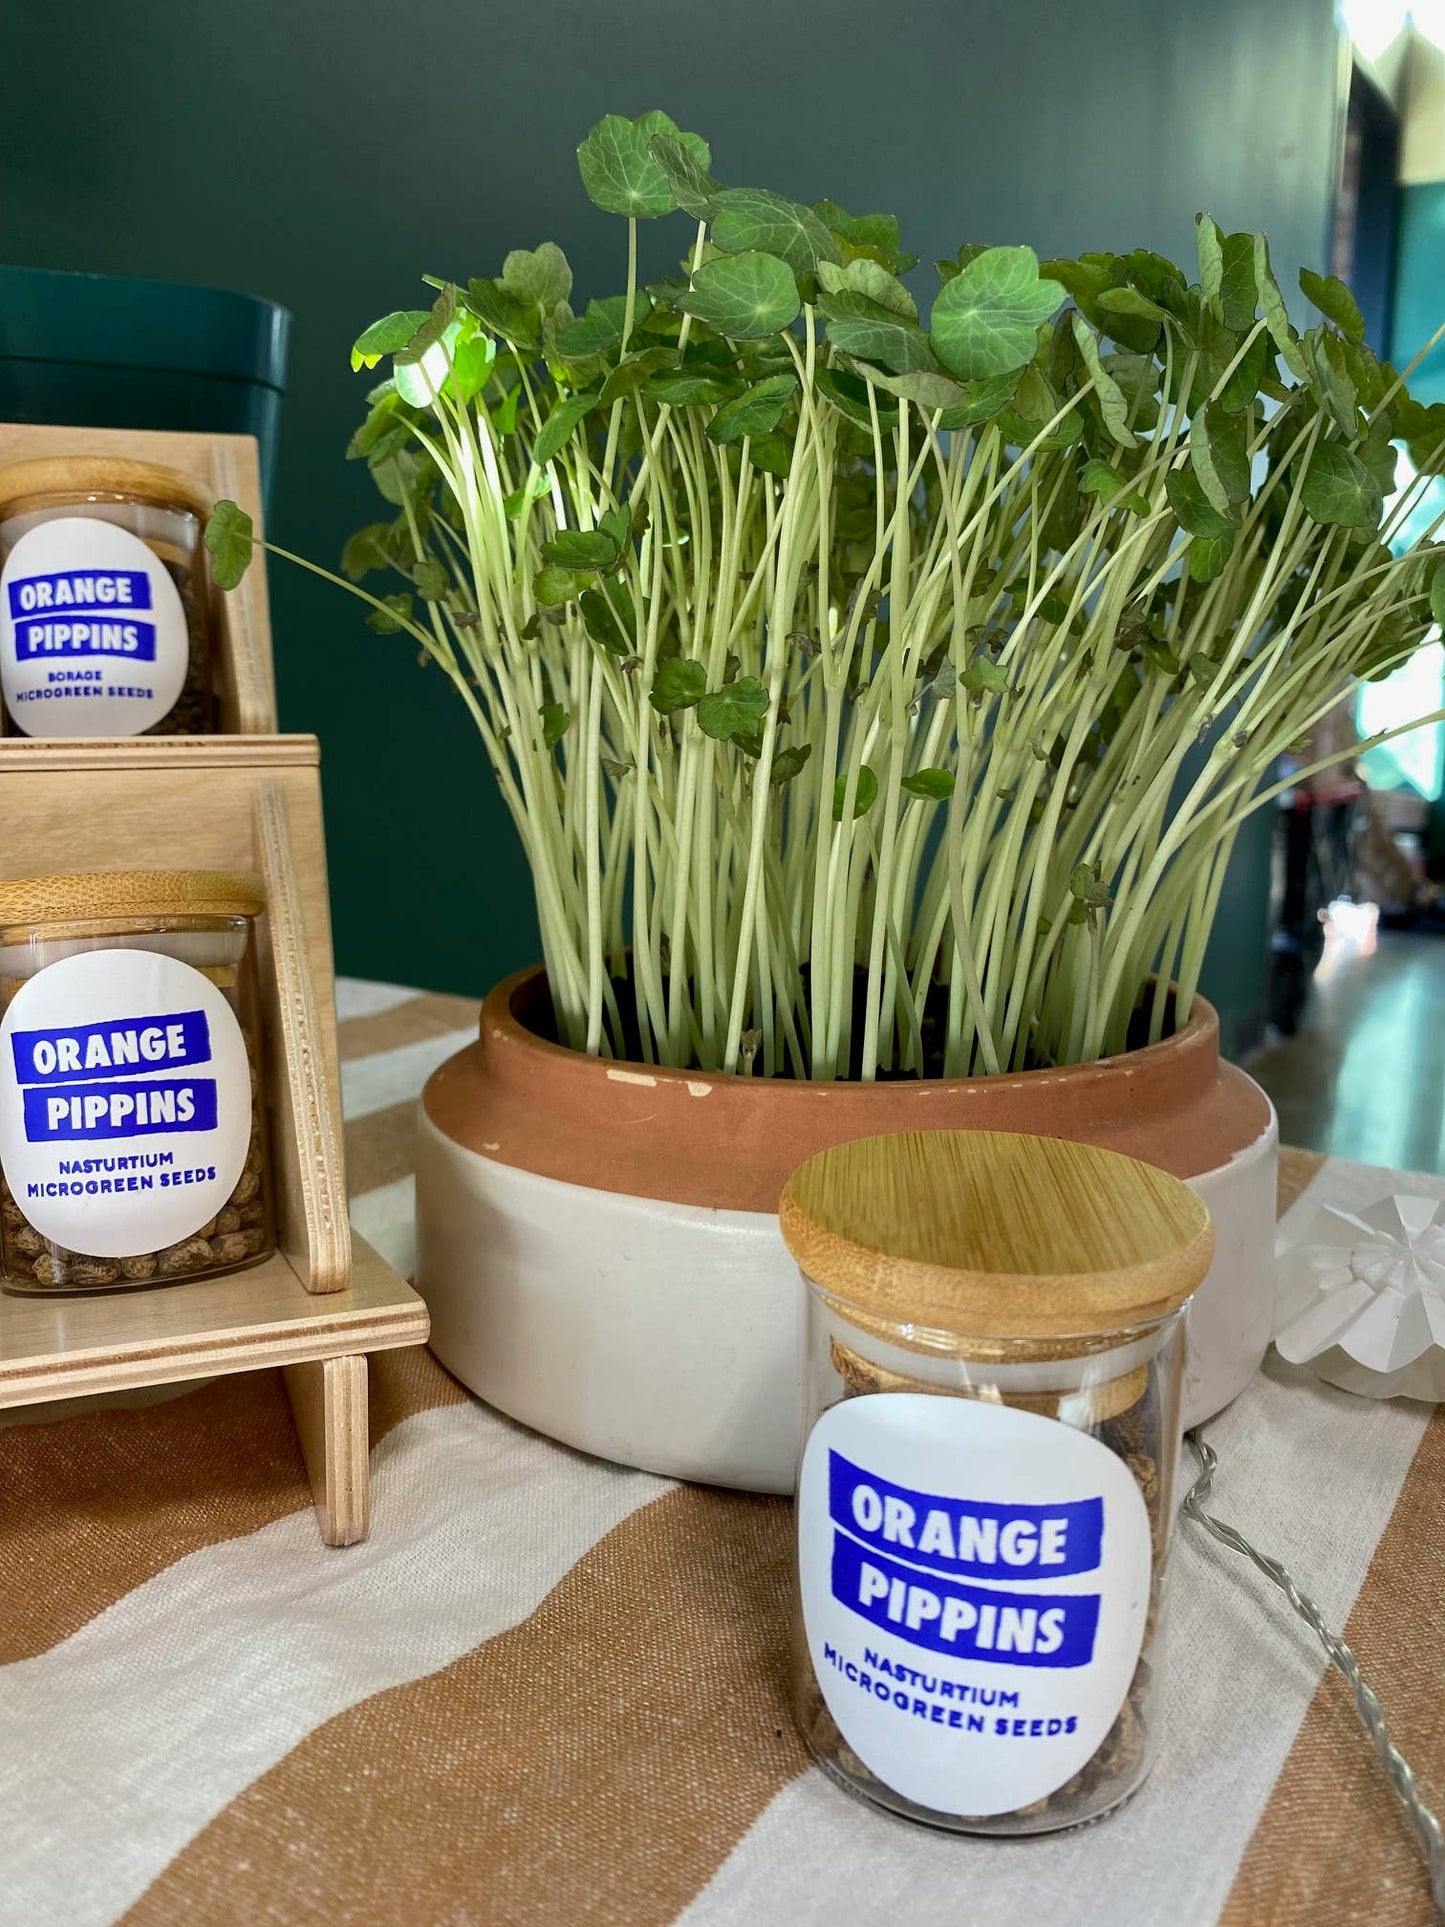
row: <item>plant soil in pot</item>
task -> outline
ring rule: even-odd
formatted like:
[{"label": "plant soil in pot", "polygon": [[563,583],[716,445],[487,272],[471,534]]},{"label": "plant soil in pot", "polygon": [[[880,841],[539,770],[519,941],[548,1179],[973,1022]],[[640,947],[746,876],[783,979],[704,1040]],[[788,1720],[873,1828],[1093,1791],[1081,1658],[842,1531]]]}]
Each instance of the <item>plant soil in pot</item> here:
[{"label": "plant soil in pot", "polygon": [[824,1083],[690,1072],[597,1060],[549,1041],[550,999],[540,970],[505,981],[484,1002],[478,1040],[435,1072],[422,1099],[418,1164],[418,1284],[431,1308],[433,1349],[464,1382],[508,1414],[582,1449],[668,1475],[772,1491],[791,1491],[800,1422],[798,1375],[801,1293],[775,1215],[784,1179],[802,1159],[832,1143],[898,1129],[985,1128],[1075,1138],[1142,1157],[1190,1181],[1212,1210],[1218,1255],[1194,1302],[1185,1395],[1187,1423],[1196,1423],[1234,1397],[1257,1368],[1271,1335],[1276,1132],[1270,1101],[1242,1071],[1218,1059],[1215,1012],[1197,997],[1188,1024],[1168,1039],[1095,1064],[996,1077]]},{"label": "plant soil in pot", "polygon": [[[1268,1336],[1273,1122],[1261,1094],[1216,1063],[1213,1020],[1194,992],[1239,824],[1279,795],[1278,765],[1357,682],[1405,662],[1445,613],[1426,490],[1445,464],[1445,405],[1424,406],[1371,350],[1349,289],[1306,269],[1293,321],[1263,238],[1199,221],[1194,259],[1182,267],[1144,249],[1040,262],[1028,247],[972,245],[922,271],[895,218],[719,179],[706,142],[653,112],[599,121],[577,151],[586,192],[626,225],[623,287],[584,301],[554,243],[509,253],[495,277],[430,279],[429,306],[383,315],[352,346],[353,367],[375,372],[349,455],[370,465],[385,509],[347,545],[343,566],[373,628],[424,650],[465,704],[529,857],[557,1042],[528,1036],[505,992],[489,1000],[480,1043],[432,1084],[423,1128],[419,1238],[440,1350],[501,1403],[597,1450],[694,1475],[783,1484],[795,1421],[775,1320],[786,1269],[771,1216],[789,1162],[840,1137],[923,1123],[1045,1129],[1141,1151],[1212,1191],[1222,1248],[1205,1297],[1220,1316],[1218,1374],[1200,1310],[1193,1415],[1227,1398]],[[217,582],[235,582],[254,547],[247,518],[223,502],[207,527]]]}]

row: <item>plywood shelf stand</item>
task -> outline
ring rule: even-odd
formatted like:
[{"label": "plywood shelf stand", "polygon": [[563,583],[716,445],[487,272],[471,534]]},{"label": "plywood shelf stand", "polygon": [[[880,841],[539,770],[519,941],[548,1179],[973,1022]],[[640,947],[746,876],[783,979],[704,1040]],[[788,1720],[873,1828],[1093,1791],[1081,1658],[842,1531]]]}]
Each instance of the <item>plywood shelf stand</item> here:
[{"label": "plywood shelf stand", "polygon": [[[368,1353],[426,1342],[426,1306],[400,1276],[350,1230],[347,1212],[318,745],[313,737],[277,735],[264,571],[250,570],[244,589],[217,608],[223,736],[46,740],[0,735],[0,877],[138,868],[259,870],[269,902],[257,932],[279,1248],[265,1263],[218,1278],[80,1297],[0,1295],[0,1410],[268,1367],[282,1367],[324,1539],[331,1545],[353,1544],[368,1532]],[[260,519],[255,447],[247,438],[0,425],[0,463],[59,454],[124,454],[180,469],[215,497],[232,496]]]}]

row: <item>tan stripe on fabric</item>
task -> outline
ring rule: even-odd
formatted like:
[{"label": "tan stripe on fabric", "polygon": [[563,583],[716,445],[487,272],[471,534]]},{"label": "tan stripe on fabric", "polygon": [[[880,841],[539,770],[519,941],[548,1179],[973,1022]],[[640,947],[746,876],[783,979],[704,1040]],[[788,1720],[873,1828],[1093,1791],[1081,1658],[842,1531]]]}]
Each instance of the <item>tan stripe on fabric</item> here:
[{"label": "tan stripe on fabric", "polygon": [[[807,1763],[788,1714],[784,1641],[791,1549],[790,1511],[784,1503],[682,1487],[626,1521],[583,1558],[527,1621],[435,1675],[368,1700],[327,1723],[237,1799],[182,1851],[126,1918],[141,1927],[204,1916],[221,1924],[273,1917],[388,1927],[435,1919],[456,1927],[541,1927],[572,1919],[639,1927],[670,1921],[702,1888],[771,1800]],[[1280,1209],[1286,1209],[1323,1164],[1317,1154],[1290,1152],[1282,1159]]]},{"label": "tan stripe on fabric", "polygon": [[[3,1496],[5,1560],[0,1561],[0,1665],[33,1656],[72,1634],[93,1616],[176,1561],[206,1546],[241,1536],[312,1504],[311,1494],[279,1372],[265,1371],[226,1376],[182,1397],[139,1409],[103,1408],[53,1423],[9,1427],[0,1436],[0,1492]],[[469,1396],[426,1351],[419,1349],[375,1355],[371,1361],[371,1442],[412,1413]]]},{"label": "tan stripe on fabric", "polygon": [[583,1556],[529,1619],[432,1676],[375,1696],[321,1726],[187,1845],[124,1919],[133,1927],[204,1919],[212,1927],[276,1919],[364,1927],[569,1927],[576,1922],[642,1927],[668,1922],[695,1896],[770,1799],[807,1764],[788,1717],[785,1645],[791,1562],[791,1509],[786,1502],[680,1487],[631,1516]]},{"label": "tan stripe on fabric", "polygon": [[423,994],[377,1013],[343,1020],[337,1026],[339,1057],[344,1062],[405,1046],[478,1024],[479,999],[437,994]]},{"label": "tan stripe on fabric", "polygon": [[1282,1147],[1279,1154],[1277,1181],[1277,1215],[1281,1218],[1303,1193],[1327,1160],[1323,1154],[1291,1147]]},{"label": "tan stripe on fabric", "polygon": [[415,1098],[345,1122],[344,1138],[348,1193],[353,1198],[412,1174],[416,1164],[417,1104]]},{"label": "tan stripe on fabric", "polygon": [[[1331,1669],[1323,1678],[1241,1863],[1221,1920],[1222,1927],[1291,1927],[1299,1923],[1368,1923],[1368,1927],[1424,1927],[1435,1919],[1420,1849],[1391,1794],[1341,1678]],[[1440,1522],[1445,1483],[1445,1412],[1442,1407],[1427,1427],[1344,1632],[1381,1703],[1395,1742],[1416,1773],[1421,1795],[1438,1814],[1445,1803],[1445,1690],[1441,1683],[1445,1650],[1445,1536]]]}]

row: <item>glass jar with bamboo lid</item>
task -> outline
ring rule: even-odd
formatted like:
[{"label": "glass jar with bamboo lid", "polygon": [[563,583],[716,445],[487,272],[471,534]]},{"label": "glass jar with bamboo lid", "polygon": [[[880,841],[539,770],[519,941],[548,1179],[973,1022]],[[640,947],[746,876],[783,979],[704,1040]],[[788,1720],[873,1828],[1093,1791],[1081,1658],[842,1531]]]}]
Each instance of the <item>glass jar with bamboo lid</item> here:
[{"label": "glass jar with bamboo lid", "polygon": [[10,731],[45,738],[211,733],[215,723],[209,591],[202,536],[210,503],[185,477],[170,469],[145,462],[103,457],[68,456],[27,461],[0,468],[0,688]]},{"label": "glass jar with bamboo lid", "polygon": [[1187,1185],[1132,1158],[1072,1142],[986,1132],[926,1132],[860,1140],[815,1155],[790,1177],[781,1202],[782,1231],[808,1285],[804,1444],[798,1491],[797,1709],[805,1737],[824,1770],[851,1790],[895,1811],[953,1830],[994,1834],[1040,1833],[1098,1818],[1130,1795],[1147,1775],[1157,1743],[1165,1581],[1179,1440],[1184,1304],[1209,1267],[1213,1241],[1207,1211]]},{"label": "glass jar with bamboo lid", "polygon": [[259,876],[230,871],[138,871],[47,876],[0,882],[0,1252],[5,1290],[22,1293],[95,1291],[176,1282],[254,1264],[276,1248],[252,935],[266,896]]}]

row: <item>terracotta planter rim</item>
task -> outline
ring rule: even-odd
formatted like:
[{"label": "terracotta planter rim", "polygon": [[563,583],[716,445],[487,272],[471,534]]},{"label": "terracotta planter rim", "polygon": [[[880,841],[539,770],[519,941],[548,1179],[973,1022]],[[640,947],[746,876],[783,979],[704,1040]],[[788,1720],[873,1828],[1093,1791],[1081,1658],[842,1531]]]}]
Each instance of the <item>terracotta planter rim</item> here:
[{"label": "terracotta planter rim", "polygon": [[803,1160],[833,1143],[908,1130],[993,1129],[1095,1143],[1142,1159],[1185,1179],[1220,1167],[1271,1129],[1272,1107],[1251,1079],[1218,1058],[1218,1017],[1201,998],[1183,1030],[1155,1045],[1089,1064],[980,1077],[815,1082],[685,1070],[592,1057],[535,1035],[516,1014],[523,998],[545,996],[543,973],[536,967],[503,980],[482,1003],[478,1038],[434,1072],[423,1094],[424,1117],[446,1138],[488,1160],[552,1180],[641,1199],[713,1209],[776,1213],[784,1181]]},{"label": "terracotta planter rim", "polygon": [[535,964],[516,971],[496,984],[484,997],[479,1016],[479,1031],[484,1043],[490,1030],[496,1041],[517,1045],[553,1061],[564,1060],[573,1065],[595,1064],[600,1072],[621,1070],[672,1083],[707,1083],[780,1093],[789,1089],[843,1091],[974,1085],[1029,1084],[1110,1071],[1126,1065],[1143,1073],[1199,1046],[1218,1048],[1219,1020],[1213,1004],[1196,992],[1188,1022],[1157,1043],[1081,1063],[978,1076],[894,1079],[870,1083],[857,1079],[762,1078],[735,1072],[682,1069],[634,1059],[601,1058],[541,1036],[523,1021],[515,1007],[520,996],[545,978],[544,966]]}]

